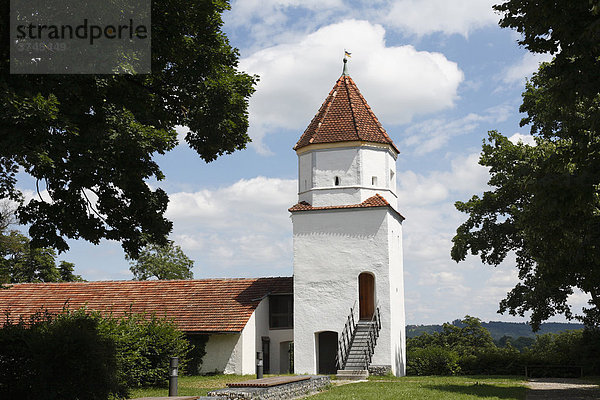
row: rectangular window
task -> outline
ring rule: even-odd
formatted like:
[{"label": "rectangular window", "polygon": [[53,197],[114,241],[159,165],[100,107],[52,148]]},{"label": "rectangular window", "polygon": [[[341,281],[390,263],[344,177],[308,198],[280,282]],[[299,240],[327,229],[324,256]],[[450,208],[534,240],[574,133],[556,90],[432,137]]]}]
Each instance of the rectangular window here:
[{"label": "rectangular window", "polygon": [[293,295],[269,295],[269,320],[270,328],[272,329],[293,328]]},{"label": "rectangular window", "polygon": [[377,184],[377,176],[372,176],[372,186],[376,186]]}]

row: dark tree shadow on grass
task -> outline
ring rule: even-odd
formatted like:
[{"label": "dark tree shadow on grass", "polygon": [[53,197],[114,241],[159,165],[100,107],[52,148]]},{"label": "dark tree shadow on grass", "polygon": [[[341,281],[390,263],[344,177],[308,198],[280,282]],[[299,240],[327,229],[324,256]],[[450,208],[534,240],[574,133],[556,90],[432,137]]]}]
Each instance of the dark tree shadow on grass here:
[{"label": "dark tree shadow on grass", "polygon": [[[422,386],[429,389],[444,392],[468,395],[478,398],[494,398],[512,400],[521,400],[525,399],[526,387],[507,387],[495,385],[485,384],[460,385],[452,384],[431,384]],[[443,398],[442,394],[439,398]]]}]

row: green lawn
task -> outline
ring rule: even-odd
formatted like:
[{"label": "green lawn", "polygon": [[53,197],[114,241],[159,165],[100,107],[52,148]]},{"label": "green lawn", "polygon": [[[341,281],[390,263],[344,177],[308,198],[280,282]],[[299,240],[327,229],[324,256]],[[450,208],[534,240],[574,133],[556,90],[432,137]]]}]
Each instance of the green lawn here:
[{"label": "green lawn", "polygon": [[[384,400],[409,399],[413,400],[428,399],[461,400],[476,399],[521,400],[525,399],[525,390],[522,378],[483,376],[470,376],[468,377],[405,377],[401,378],[387,377],[373,377],[367,382],[355,383],[339,386],[333,386],[330,390],[310,397],[311,400],[348,399],[369,399]],[[206,377],[179,377],[179,395],[199,396],[206,395],[209,390],[225,387],[228,382],[240,381],[254,378],[254,376],[217,375]],[[131,398],[164,396],[168,395],[168,388],[134,389]]]},{"label": "green lawn", "polygon": [[[255,379],[255,375],[216,375],[214,376],[195,376],[191,377],[187,376],[182,376],[178,378],[178,395],[183,396],[204,396],[211,390],[226,387],[226,383],[251,379]],[[132,390],[130,398],[153,397],[168,396],[168,387],[166,388],[148,388]]]},{"label": "green lawn", "polygon": [[391,400],[402,399],[421,400],[459,400],[476,399],[521,400],[525,399],[525,389],[522,378],[479,376],[470,376],[466,377],[433,377],[371,378],[369,382],[337,386],[328,391],[309,398],[313,400],[339,400],[362,399]]}]

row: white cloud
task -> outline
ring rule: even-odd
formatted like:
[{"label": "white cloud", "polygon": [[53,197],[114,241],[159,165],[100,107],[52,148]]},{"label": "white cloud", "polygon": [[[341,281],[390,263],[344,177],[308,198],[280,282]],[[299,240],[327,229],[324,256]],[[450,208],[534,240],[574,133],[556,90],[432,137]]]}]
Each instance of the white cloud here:
[{"label": "white cloud", "polygon": [[308,31],[317,29],[319,25],[348,15],[352,8],[344,5],[341,0],[238,0],[232,2],[230,11],[224,14],[224,18],[226,31],[241,36],[240,39],[248,43],[248,48],[255,48],[259,46],[272,45],[275,40],[280,43],[286,40],[293,40],[297,35],[301,35]]},{"label": "white cloud", "polygon": [[473,153],[466,156],[459,156],[451,161],[449,171],[434,171],[425,176],[411,171],[400,171],[398,175],[398,194],[400,207],[421,207],[426,205],[437,204],[448,200],[450,196],[454,197],[472,194],[484,190],[489,176],[488,169],[478,164],[479,153]]},{"label": "white cloud", "polygon": [[386,10],[385,16],[383,19],[385,23],[398,28],[407,33],[421,36],[437,32],[441,32],[448,35],[459,34],[467,37],[471,32],[480,28],[497,24],[499,17],[493,12],[492,6],[497,0],[457,0],[453,1],[443,0],[399,0],[391,3],[390,8]]},{"label": "white cloud", "polygon": [[409,35],[423,36],[435,33],[441,33],[447,35],[459,34],[466,37],[474,31],[485,27],[497,25],[499,18],[492,10],[492,5],[497,2],[493,0],[395,0],[361,1],[350,4],[341,0],[238,0],[232,2],[231,11],[224,14],[226,32],[247,44],[245,48],[254,49],[274,44],[276,39],[279,43],[283,41],[291,41],[307,32],[314,31],[327,24],[335,23],[348,19],[368,19],[390,28],[397,29]]},{"label": "white cloud", "polygon": [[489,108],[482,115],[471,113],[465,116],[451,120],[444,118],[436,118],[427,120],[411,126],[406,130],[407,137],[402,142],[403,147],[407,147],[411,148],[411,153],[418,155],[423,155],[445,147],[450,141],[454,137],[471,133],[480,128],[483,123],[499,123],[505,121],[511,113],[512,107],[506,104],[502,104],[497,106]]},{"label": "white cloud", "polygon": [[185,137],[189,129],[188,127],[179,125],[176,125],[175,128],[177,135],[177,137],[179,144],[182,144],[186,146],[188,145],[185,142]]},{"label": "white cloud", "polygon": [[534,146],[536,145],[535,138],[531,135],[526,134],[522,134],[517,132],[508,138],[512,143],[516,144],[520,142],[527,145]]},{"label": "white cloud", "polygon": [[537,71],[540,63],[544,62],[548,62],[552,60],[552,55],[548,54],[541,54],[526,52],[519,62],[507,68],[504,72],[502,77],[502,81],[507,84],[514,85],[524,85],[526,78],[531,77],[532,74]]},{"label": "white cloud", "polygon": [[170,201],[166,216],[174,222],[175,229],[171,237],[179,244],[189,257],[196,261],[197,269],[196,276],[255,276],[259,274],[289,275],[291,271],[292,228],[287,209],[297,201],[297,184],[295,180],[289,180],[261,177],[250,179],[242,179],[229,186],[192,192],[181,192],[170,194]]},{"label": "white cloud", "polygon": [[461,284],[463,282],[463,278],[458,274],[452,272],[446,271],[437,272],[431,273],[424,277],[419,283],[424,285],[453,286]]},{"label": "white cloud", "polygon": [[342,22],[324,27],[292,43],[282,44],[260,50],[240,61],[240,69],[262,77],[250,102],[250,131],[255,149],[268,154],[263,138],[268,134],[283,129],[306,128],[342,71],[342,57],[345,47],[353,53],[349,64],[350,73],[384,126],[409,122],[415,115],[431,113],[454,106],[458,88],[464,76],[456,63],[449,61],[443,54],[416,50],[413,46],[386,46],[384,27],[366,21],[348,20]]},{"label": "white cloud", "polygon": [[[488,170],[478,164],[479,153],[464,155],[451,160],[449,169],[420,174],[413,171],[398,171],[398,192],[400,212],[408,218],[403,222],[405,275],[405,286],[411,290],[428,294],[427,300],[423,299],[427,307],[437,309],[437,313],[427,313],[433,316],[442,314],[458,318],[467,314],[488,317],[490,304],[497,304],[503,296],[496,296],[487,302],[480,301],[476,303],[466,300],[476,296],[482,285],[479,279],[494,271],[482,265],[477,257],[469,257],[466,261],[457,263],[450,258],[451,242],[457,228],[467,217],[456,210],[453,204],[456,200],[464,200],[487,189]],[[421,321],[427,321],[426,317],[420,314],[420,306],[414,306],[407,302],[407,316]]]}]

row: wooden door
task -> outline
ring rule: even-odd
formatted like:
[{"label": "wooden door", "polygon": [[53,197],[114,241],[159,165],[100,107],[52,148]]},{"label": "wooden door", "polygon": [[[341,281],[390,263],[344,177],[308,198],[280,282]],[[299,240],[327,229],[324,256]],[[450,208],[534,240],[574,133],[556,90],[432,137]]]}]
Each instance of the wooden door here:
[{"label": "wooden door", "polygon": [[359,276],[359,318],[362,320],[370,320],[373,316],[375,305],[375,293],[374,276],[369,273],[361,273]]}]

